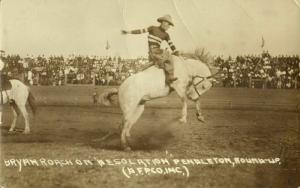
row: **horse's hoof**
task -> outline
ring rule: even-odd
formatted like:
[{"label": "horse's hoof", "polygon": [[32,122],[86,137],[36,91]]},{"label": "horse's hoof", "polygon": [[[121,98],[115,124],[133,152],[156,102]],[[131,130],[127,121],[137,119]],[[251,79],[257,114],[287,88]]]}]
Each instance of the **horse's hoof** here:
[{"label": "horse's hoof", "polygon": [[187,123],[187,122],[186,118],[182,118],[178,120],[182,123]]},{"label": "horse's hoof", "polygon": [[10,131],[9,129],[8,134],[15,134],[18,133],[14,130]]},{"label": "horse's hoof", "polygon": [[202,122],[204,123],[205,121],[204,117],[202,116],[197,116],[197,119]]},{"label": "horse's hoof", "polygon": [[126,152],[128,152],[132,151],[130,147],[128,146],[124,148],[125,153]]},{"label": "horse's hoof", "polygon": [[24,132],[23,130],[23,134],[29,134],[31,132],[29,130],[25,130]]}]

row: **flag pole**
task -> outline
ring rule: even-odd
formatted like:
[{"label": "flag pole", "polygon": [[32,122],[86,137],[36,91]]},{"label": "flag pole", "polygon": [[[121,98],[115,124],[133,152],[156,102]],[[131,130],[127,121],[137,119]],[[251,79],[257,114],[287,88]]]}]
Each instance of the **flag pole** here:
[{"label": "flag pole", "polygon": [[262,36],[261,48],[264,49],[265,43],[264,37]]}]

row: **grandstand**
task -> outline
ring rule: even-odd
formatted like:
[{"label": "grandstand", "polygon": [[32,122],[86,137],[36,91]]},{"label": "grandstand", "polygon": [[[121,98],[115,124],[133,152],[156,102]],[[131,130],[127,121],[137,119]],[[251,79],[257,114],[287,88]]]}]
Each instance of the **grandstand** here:
[{"label": "grandstand", "polygon": [[[36,57],[28,55],[25,58],[18,55],[7,55],[1,52],[1,58],[6,64],[3,72],[12,78],[17,78],[31,85],[47,85],[58,86],[70,84],[116,85],[118,85],[129,76],[140,71],[149,63],[147,58],[143,57],[132,59],[123,59],[120,57],[98,56],[85,56],[79,55],[77,56],[71,55],[67,57],[59,56],[54,56],[46,57],[42,55]],[[220,77],[220,83],[215,86],[222,87],[236,87],[259,88],[296,89],[300,87],[300,60],[298,55],[289,56],[285,55],[275,56],[271,56],[266,50],[262,54],[254,55],[248,55],[232,57],[230,56],[226,58],[219,56],[214,58],[214,66],[223,71]]]}]

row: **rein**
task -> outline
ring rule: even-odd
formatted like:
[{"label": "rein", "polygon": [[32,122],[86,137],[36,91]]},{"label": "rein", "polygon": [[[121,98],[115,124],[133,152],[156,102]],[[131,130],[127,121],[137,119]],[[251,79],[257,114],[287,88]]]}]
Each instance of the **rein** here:
[{"label": "rein", "polygon": [[[205,77],[197,75],[196,76],[192,76],[192,81],[196,78],[201,78],[204,80],[200,81],[201,82],[206,79],[212,78],[216,76],[217,75],[223,71],[221,70],[218,71],[218,72],[212,75]],[[198,82],[197,85],[199,84]]]}]

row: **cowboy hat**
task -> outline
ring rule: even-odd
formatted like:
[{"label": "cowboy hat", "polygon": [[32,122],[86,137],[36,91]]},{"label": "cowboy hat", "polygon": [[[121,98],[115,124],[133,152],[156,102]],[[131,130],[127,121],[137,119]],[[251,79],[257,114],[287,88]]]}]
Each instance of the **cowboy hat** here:
[{"label": "cowboy hat", "polygon": [[174,26],[172,19],[170,15],[165,15],[162,17],[160,17],[156,20],[161,23],[162,22],[164,21],[169,23],[170,25]]}]

